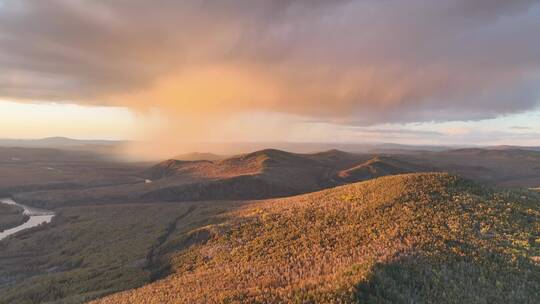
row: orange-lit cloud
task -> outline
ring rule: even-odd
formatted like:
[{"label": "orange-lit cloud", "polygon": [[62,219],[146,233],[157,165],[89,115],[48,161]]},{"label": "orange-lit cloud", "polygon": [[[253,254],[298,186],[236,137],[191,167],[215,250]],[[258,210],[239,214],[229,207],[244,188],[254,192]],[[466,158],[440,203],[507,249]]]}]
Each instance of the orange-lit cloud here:
[{"label": "orange-lit cloud", "polygon": [[[126,106],[143,112],[158,109],[166,121],[153,136],[176,137],[191,140],[216,134],[216,124],[230,124],[237,116],[257,112],[281,113],[331,123],[367,126],[372,124],[484,119],[534,109],[539,103],[540,42],[536,38],[540,29],[540,1],[427,1],[423,0],[393,1],[226,0],[222,1],[115,1],[107,0],[85,1],[56,0],[52,1],[4,0],[0,5],[0,97],[16,99],[69,101],[81,103]],[[253,129],[268,129],[261,120]],[[231,127],[226,137],[234,137]]]}]

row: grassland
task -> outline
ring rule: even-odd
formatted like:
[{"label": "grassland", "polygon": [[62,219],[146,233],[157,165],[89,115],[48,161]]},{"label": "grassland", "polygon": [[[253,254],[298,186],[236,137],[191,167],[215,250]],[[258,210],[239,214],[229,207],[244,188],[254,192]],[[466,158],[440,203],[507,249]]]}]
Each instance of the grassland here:
[{"label": "grassland", "polygon": [[23,209],[17,206],[5,204],[0,203],[0,232],[17,226],[27,221],[29,218],[27,215],[23,214]]},{"label": "grassland", "polygon": [[210,239],[177,253],[172,260],[174,273],[167,278],[135,290],[119,293],[94,302],[107,304],[112,303],[536,303],[540,296],[540,195],[528,191],[498,192],[448,174],[412,174],[387,177],[300,196],[250,204],[230,213],[228,222],[205,228]]},{"label": "grassland", "polygon": [[49,225],[27,230],[0,242],[0,303],[82,303],[88,300],[122,290],[138,287],[167,274],[169,269],[168,254],[189,246],[193,241],[207,236],[196,232],[197,228],[221,221],[220,214],[237,205],[233,202],[215,203],[198,203],[128,204],[116,205],[75,207],[56,209],[57,215]]}]

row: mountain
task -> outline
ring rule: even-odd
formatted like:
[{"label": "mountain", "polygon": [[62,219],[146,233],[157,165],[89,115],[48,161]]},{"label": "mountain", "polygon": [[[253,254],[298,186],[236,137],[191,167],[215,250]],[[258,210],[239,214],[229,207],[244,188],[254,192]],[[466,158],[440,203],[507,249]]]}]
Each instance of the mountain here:
[{"label": "mountain", "polygon": [[119,303],[455,303],[456,299],[464,303],[534,303],[540,296],[540,196],[532,192],[495,191],[458,177],[442,173],[427,173],[390,176],[294,197],[255,202],[228,213],[226,222],[199,228],[183,241],[183,249],[171,254],[172,275],[140,288],[115,294],[92,303]]},{"label": "mountain", "polygon": [[148,177],[153,180],[153,185],[164,185],[144,194],[145,199],[173,200],[249,199],[255,199],[285,196],[314,191],[338,185],[345,182],[337,179],[337,172],[364,160],[369,156],[353,154],[335,150],[313,154],[297,154],[274,149],[266,149],[250,153],[240,155],[217,161],[191,161],[168,160],[158,164],[148,171]]},{"label": "mountain", "polygon": [[405,162],[391,157],[356,154],[333,150],[311,154],[304,154],[292,153],[274,149],[266,149],[217,161],[188,161],[170,160],[157,164],[148,171],[148,175],[155,183],[170,185],[145,193],[144,198],[167,200],[197,200],[220,199],[256,199],[286,196],[315,191],[322,189],[392,174],[430,171],[430,168]]},{"label": "mountain", "polygon": [[246,200],[290,196],[319,190],[382,176],[416,172],[450,172],[480,182],[498,186],[511,187],[536,188],[540,187],[540,152],[519,149],[493,150],[474,148],[468,148],[437,152],[429,152],[423,151],[405,154],[376,155],[372,154],[358,154],[335,150],[309,154],[292,153],[274,149],[267,149],[213,161],[206,160],[188,161],[171,159],[159,163],[141,172],[133,177],[140,182],[118,185],[105,185],[88,189],[68,189],[31,192],[27,186],[25,193],[12,193],[20,202],[43,207],[50,207],[73,204],[128,202],[138,202],[226,200]]},{"label": "mountain", "polygon": [[[126,303],[298,302],[303,303],[398,302],[417,302],[448,303],[455,299],[465,302],[490,302],[527,303],[538,297],[539,229],[538,193],[526,190],[494,190],[448,174],[423,173],[401,175],[409,172],[450,171],[490,185],[531,185],[539,175],[539,152],[515,149],[496,150],[472,149],[385,155],[357,154],[334,150],[317,153],[303,154],[267,149],[218,160],[183,161],[171,159],[153,165],[109,162],[78,151],[26,148],[0,148],[0,194],[23,204],[52,210],[57,214],[52,222],[11,236],[0,242],[0,303],[80,303],[149,284],[141,289],[113,296],[102,301]],[[0,211],[0,221],[11,227],[21,220],[17,211]]]},{"label": "mountain", "polygon": [[141,181],[147,180],[147,183],[141,183],[125,185],[112,185],[89,189],[66,189],[50,191],[28,192],[14,195],[22,202],[43,207],[50,207],[75,203],[104,203],[134,201],[156,202],[167,201],[243,200],[290,196],[319,190],[382,176],[418,172],[449,172],[480,182],[498,186],[536,188],[540,186],[540,152],[519,149],[493,150],[474,148],[467,148],[438,152],[428,152],[424,151],[406,154],[375,155],[371,154],[357,154],[336,150],[307,154],[294,153],[273,149],[266,149],[214,161],[204,160],[190,161],[171,159],[159,163],[141,172],[137,177]]},{"label": "mountain", "polygon": [[197,161],[184,161],[172,159],[161,162],[142,172],[140,176],[148,182],[143,183],[87,189],[42,191],[14,194],[18,201],[32,205],[44,207],[52,207],[69,204],[104,203],[133,201],[156,202],[171,201],[240,200],[261,199],[287,196],[316,191],[345,184],[391,174],[431,171],[431,167],[416,165],[391,157],[349,153],[337,150],[308,154],[292,153],[274,149],[267,149],[235,156],[226,159],[214,161],[203,160]]},{"label": "mountain", "polygon": [[307,187],[310,191],[336,185],[364,180],[376,177],[404,173],[437,171],[454,173],[477,181],[489,183],[495,185],[511,187],[540,187],[540,152],[531,150],[513,149],[498,150],[477,148],[464,148],[437,152],[419,151],[403,154],[357,154],[334,150],[319,153],[307,154],[290,153],[278,150],[264,150],[219,161],[209,162],[183,162],[167,161],[157,165],[156,170],[166,170],[168,175],[185,176],[188,171],[193,175],[215,178],[229,178],[234,176],[248,174],[266,179],[272,176],[279,177],[278,181],[287,181],[288,185],[290,177],[297,173],[301,183],[311,181],[312,187]]}]

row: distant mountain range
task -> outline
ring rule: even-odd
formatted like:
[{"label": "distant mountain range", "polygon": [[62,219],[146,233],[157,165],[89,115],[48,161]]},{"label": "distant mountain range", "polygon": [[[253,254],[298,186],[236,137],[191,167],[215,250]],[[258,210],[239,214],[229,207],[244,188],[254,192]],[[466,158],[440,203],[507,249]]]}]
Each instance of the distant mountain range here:
[{"label": "distant mountain range", "polygon": [[540,151],[540,146],[518,146],[504,145],[500,145],[498,146],[494,146],[486,147],[487,149],[502,150],[523,150],[536,151]]},{"label": "distant mountain range", "polygon": [[138,184],[95,188],[86,190],[76,189],[30,192],[15,195],[19,201],[49,207],[59,204],[108,202],[119,201],[177,201],[232,200],[245,200],[287,196],[310,192],[391,174],[432,171],[432,167],[426,167],[389,156],[377,156],[370,154],[357,154],[334,150],[318,153],[304,154],[294,153],[273,149],[266,149],[214,161],[204,160],[189,161],[170,159],[159,163],[149,168],[139,175],[148,182]]},{"label": "distant mountain range", "polygon": [[[493,150],[474,148],[467,148],[439,152],[422,151],[400,154],[351,153],[338,150],[304,154],[272,149],[267,149],[217,160],[195,160],[191,161],[171,159],[156,164],[140,172],[138,176],[144,183],[125,185],[114,185],[85,190],[76,189],[30,192],[15,195],[20,202],[49,207],[59,204],[135,201],[155,202],[160,201],[249,200],[295,195],[389,175],[424,172],[448,172],[466,177],[479,182],[508,187],[537,188],[540,184],[540,152],[527,150],[505,149]],[[216,157],[212,154],[198,154],[194,156],[203,156]]]},{"label": "distant mountain range", "polygon": [[[489,146],[457,145],[412,145],[389,143],[310,143],[288,142],[237,142],[235,143],[200,143],[192,149],[204,152],[188,152],[171,157],[171,159],[184,160],[190,161],[195,160],[211,160],[211,161],[223,159],[230,155],[246,153],[252,151],[261,150],[271,147],[275,149],[289,151],[297,153],[313,153],[335,149],[353,153],[374,153],[397,154],[413,154],[424,151],[438,152],[450,150],[454,150],[472,148],[477,148],[493,150],[517,150],[540,151],[540,146],[513,146],[509,145]],[[0,147],[19,147],[42,148],[70,149],[87,150],[94,152],[111,152],[113,148],[125,144],[130,143],[130,141],[115,140],[88,140],[74,139],[66,137],[49,137],[40,139],[0,139]]]},{"label": "distant mountain range", "polygon": [[105,146],[116,145],[124,142],[123,141],[105,140],[85,140],[75,139],[64,137],[47,137],[49,138],[35,139],[0,139],[0,146],[9,147],[28,147],[51,148],[67,148],[72,147],[93,146]]}]

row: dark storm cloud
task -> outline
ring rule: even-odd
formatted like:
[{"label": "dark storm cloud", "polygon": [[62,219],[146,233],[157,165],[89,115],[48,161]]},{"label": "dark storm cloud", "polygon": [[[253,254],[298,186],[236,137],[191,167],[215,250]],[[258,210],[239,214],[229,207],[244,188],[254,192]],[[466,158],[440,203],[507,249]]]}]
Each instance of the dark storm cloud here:
[{"label": "dark storm cloud", "polygon": [[[181,112],[188,108],[201,112],[218,108],[229,111],[264,110],[291,113],[328,121],[361,125],[384,122],[438,121],[480,119],[529,110],[537,106],[539,99],[540,44],[540,1],[464,0],[456,1],[398,0],[378,1],[297,1],[229,0],[222,1],[64,0],[4,0],[0,6],[0,97],[39,100],[74,100],[81,103],[112,103],[130,106],[157,106]],[[206,87],[217,92],[213,94],[197,94]]]}]

